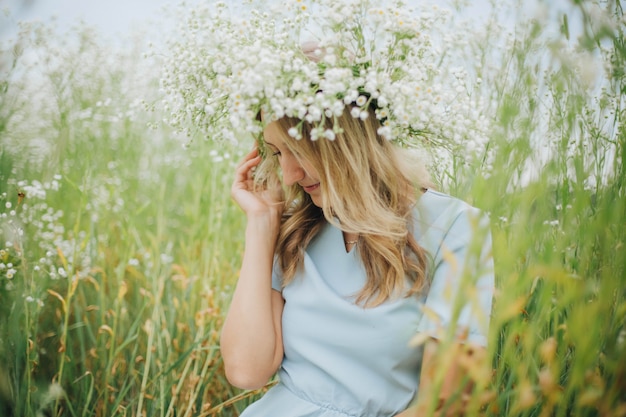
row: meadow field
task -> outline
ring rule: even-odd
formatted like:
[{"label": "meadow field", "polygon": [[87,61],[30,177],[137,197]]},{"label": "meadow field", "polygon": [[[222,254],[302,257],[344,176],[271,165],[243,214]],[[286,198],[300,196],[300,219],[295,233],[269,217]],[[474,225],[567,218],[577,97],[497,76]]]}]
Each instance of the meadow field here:
[{"label": "meadow field", "polygon": [[[245,218],[229,197],[233,167],[254,141],[248,138],[229,143],[186,137],[168,125],[161,95],[161,67],[168,58],[167,46],[151,46],[145,36],[121,43],[107,42],[94,30],[80,25],[62,32],[47,24],[23,22],[17,34],[2,41],[0,54],[0,416],[235,416],[264,391],[241,391],[230,386],[223,375],[218,336],[240,265]],[[471,33],[460,28],[448,54],[464,62],[471,77],[482,79],[474,93],[485,99],[491,129],[480,155],[470,157],[461,150],[434,149],[432,172],[440,189],[467,201],[491,214],[497,278],[487,357],[467,366],[466,373],[475,383],[466,416],[626,416],[626,26],[622,4],[618,1],[573,1],[564,15],[546,5],[539,14],[504,28],[492,18]],[[440,356],[455,354],[444,344]]]}]

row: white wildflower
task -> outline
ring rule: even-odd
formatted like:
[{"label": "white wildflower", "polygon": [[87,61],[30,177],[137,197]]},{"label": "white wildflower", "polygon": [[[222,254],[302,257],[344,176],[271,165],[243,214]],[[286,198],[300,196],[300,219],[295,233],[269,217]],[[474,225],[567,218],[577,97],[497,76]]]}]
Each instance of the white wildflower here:
[{"label": "white wildflower", "polygon": [[299,130],[297,128],[293,127],[288,130],[289,137],[290,136],[294,138],[298,137],[299,133]]}]

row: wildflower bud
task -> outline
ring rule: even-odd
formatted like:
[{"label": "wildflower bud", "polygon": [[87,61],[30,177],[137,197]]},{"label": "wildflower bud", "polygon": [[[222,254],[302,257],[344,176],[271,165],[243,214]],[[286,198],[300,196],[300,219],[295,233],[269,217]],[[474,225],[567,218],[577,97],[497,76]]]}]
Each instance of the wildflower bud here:
[{"label": "wildflower bud", "polygon": [[553,361],[556,354],[557,346],[556,340],[552,337],[550,337],[541,344],[539,351],[541,357],[544,362],[549,364]]},{"label": "wildflower bud", "polygon": [[543,368],[539,373],[539,385],[542,391],[545,395],[549,395],[555,391],[557,387],[554,376],[552,372],[549,368]]},{"label": "wildflower bud", "polygon": [[526,382],[520,385],[519,391],[518,404],[521,409],[526,409],[531,407],[536,404],[537,399],[530,384]]},{"label": "wildflower bud", "polygon": [[294,127],[293,127],[288,130],[288,132],[289,136],[295,138],[298,136],[298,129]]},{"label": "wildflower bud", "polygon": [[326,131],[325,129],[324,136],[329,140],[335,140],[336,136],[334,131],[331,129],[327,129]]}]

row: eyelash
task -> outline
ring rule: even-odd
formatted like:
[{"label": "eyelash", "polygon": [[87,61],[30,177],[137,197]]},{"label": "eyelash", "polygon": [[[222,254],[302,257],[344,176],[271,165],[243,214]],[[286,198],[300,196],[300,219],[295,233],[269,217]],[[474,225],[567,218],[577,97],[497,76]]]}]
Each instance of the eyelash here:
[{"label": "eyelash", "polygon": [[279,151],[275,151],[277,152],[272,153],[272,156],[280,156],[281,154],[281,152]]}]

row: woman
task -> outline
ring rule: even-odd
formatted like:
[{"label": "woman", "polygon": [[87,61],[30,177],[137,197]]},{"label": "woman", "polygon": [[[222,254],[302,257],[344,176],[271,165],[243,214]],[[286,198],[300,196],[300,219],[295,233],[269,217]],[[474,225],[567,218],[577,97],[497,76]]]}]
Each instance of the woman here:
[{"label": "woman", "polygon": [[[493,286],[493,266],[487,220],[473,207],[431,189],[426,171],[413,154],[381,136],[381,122],[375,117],[355,117],[355,103],[340,116],[326,121],[324,127],[335,137],[310,140],[316,126],[296,118],[284,117],[266,121],[261,143],[245,156],[236,171],[231,196],[246,214],[245,248],[240,275],[221,334],[221,348],[227,376],[231,384],[248,390],[264,386],[277,371],[279,383],[244,412],[243,416],[418,416],[415,406],[416,393],[427,400],[426,388],[434,382],[436,340],[451,340],[480,349],[485,346]],[[444,399],[467,387],[454,363],[445,373],[438,395]],[[417,335],[428,336],[425,344],[409,343]],[[440,408],[441,403],[426,406]]]}]

